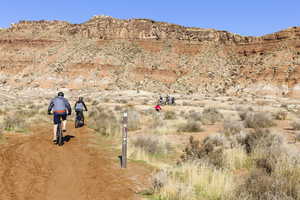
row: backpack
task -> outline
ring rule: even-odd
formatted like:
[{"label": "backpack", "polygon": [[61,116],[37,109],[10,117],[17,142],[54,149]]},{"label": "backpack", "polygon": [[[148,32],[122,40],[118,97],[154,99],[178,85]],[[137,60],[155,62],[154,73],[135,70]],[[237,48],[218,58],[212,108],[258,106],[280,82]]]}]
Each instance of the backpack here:
[{"label": "backpack", "polygon": [[80,110],[80,111],[84,110],[84,106],[82,102],[77,102],[75,108],[75,110]]}]

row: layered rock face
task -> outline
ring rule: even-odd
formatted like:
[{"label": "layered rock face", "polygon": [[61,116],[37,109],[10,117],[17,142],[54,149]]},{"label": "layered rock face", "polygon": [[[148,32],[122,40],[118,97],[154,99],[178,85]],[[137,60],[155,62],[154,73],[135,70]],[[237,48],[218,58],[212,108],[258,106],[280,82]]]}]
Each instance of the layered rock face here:
[{"label": "layered rock face", "polygon": [[145,19],[122,20],[104,16],[97,16],[82,24],[72,24],[60,21],[22,21],[6,29],[0,29],[0,86],[12,86],[16,88],[25,88],[32,87],[56,89],[58,88],[108,90],[138,89],[166,93],[176,92],[191,93],[224,94],[233,95],[238,94],[285,95],[298,96],[300,93],[298,81],[300,77],[299,69],[300,65],[300,27],[294,27],[272,34],[259,37],[245,37],[227,32],[210,29],[189,28],[167,23],[157,22]]}]

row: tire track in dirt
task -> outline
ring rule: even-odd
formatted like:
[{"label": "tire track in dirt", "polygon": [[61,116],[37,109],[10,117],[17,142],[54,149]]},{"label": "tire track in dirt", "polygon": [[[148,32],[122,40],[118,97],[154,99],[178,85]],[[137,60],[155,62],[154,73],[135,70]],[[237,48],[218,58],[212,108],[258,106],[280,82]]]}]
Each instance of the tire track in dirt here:
[{"label": "tire track in dirt", "polygon": [[52,126],[44,126],[33,129],[33,134],[26,136],[15,135],[13,136],[8,136],[8,142],[0,146],[0,175],[1,179],[0,188],[0,200],[102,200],[127,200],[138,199],[134,192],[141,188],[148,181],[144,178],[150,173],[150,169],[145,169],[141,166],[133,166],[129,169],[124,170],[119,168],[117,160],[109,153],[102,150],[98,150],[88,145],[94,137],[91,131],[87,128],[75,129],[70,128],[67,133],[75,137],[70,139],[63,147],[59,147],[50,143]]}]

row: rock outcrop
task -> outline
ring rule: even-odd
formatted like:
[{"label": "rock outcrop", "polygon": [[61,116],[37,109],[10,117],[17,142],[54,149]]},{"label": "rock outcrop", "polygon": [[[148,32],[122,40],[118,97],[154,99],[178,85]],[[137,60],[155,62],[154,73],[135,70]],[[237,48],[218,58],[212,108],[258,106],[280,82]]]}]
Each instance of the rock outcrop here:
[{"label": "rock outcrop", "polygon": [[292,27],[282,31],[260,37],[245,37],[227,32],[210,29],[192,28],[144,19],[121,20],[105,16],[96,16],[83,24],[72,24],[61,21],[23,21],[12,25],[9,29],[0,29],[0,65],[1,77],[0,86],[10,85],[16,87],[67,88],[78,89],[93,88],[97,90],[108,89],[141,89],[160,92],[183,92],[192,93],[196,92],[220,94],[254,94],[291,95],[296,96],[300,94],[298,81],[300,77],[299,69],[300,65],[300,27]]}]

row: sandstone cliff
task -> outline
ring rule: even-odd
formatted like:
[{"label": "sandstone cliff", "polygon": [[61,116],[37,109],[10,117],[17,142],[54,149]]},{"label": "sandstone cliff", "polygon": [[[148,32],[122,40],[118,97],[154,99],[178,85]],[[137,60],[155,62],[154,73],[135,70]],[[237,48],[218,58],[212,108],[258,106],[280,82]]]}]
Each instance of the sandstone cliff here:
[{"label": "sandstone cliff", "polygon": [[300,75],[298,68],[300,67],[300,27],[292,27],[282,31],[260,37],[245,37],[227,32],[210,29],[192,28],[144,19],[121,20],[105,16],[96,16],[82,24],[72,24],[61,21],[22,21],[6,29],[0,29],[0,86],[8,85],[17,88],[35,87],[46,88],[61,88],[107,90],[141,89],[159,92],[174,92],[236,94],[243,94],[248,93],[255,94],[292,95],[296,96],[300,94],[298,82]]}]

